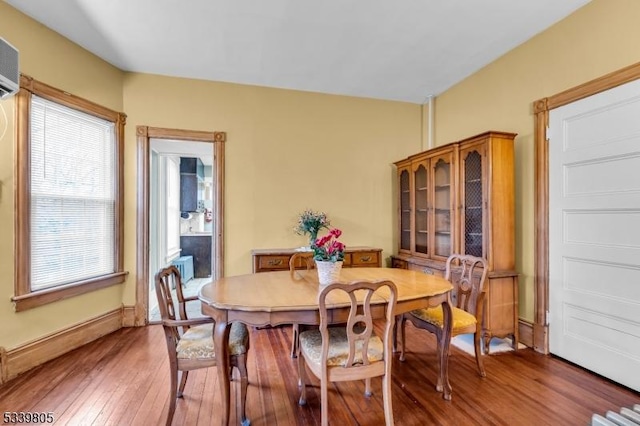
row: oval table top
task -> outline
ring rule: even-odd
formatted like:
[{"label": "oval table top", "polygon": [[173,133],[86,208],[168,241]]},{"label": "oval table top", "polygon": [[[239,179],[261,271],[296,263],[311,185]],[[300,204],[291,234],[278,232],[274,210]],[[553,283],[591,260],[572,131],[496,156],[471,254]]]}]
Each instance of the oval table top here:
[{"label": "oval table top", "polygon": [[[225,277],[204,285],[199,291],[199,298],[202,303],[214,308],[224,310],[271,312],[318,309],[318,296],[322,288],[318,283],[317,270],[296,270],[293,275],[288,271],[276,271]],[[340,275],[340,282],[391,280],[396,285],[398,294],[397,299],[398,303],[440,295],[451,291],[453,285],[443,278],[417,271],[395,268],[342,268]],[[329,304],[335,307],[348,304],[348,297],[337,294]],[[384,288],[379,291],[379,304],[387,301],[388,289]]]}]

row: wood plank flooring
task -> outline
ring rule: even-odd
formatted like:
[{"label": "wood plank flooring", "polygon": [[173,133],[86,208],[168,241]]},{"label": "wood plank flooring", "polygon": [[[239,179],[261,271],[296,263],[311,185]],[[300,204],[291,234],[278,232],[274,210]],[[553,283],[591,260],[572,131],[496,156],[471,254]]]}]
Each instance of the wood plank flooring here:
[{"label": "wood plank flooring", "polygon": [[[432,335],[407,325],[407,360],[403,363],[396,360],[393,367],[393,404],[395,423],[401,425],[588,425],[593,413],[603,413],[640,403],[638,393],[610,382],[554,357],[540,355],[529,349],[489,356],[485,362],[488,377],[482,379],[476,374],[474,358],[452,346],[450,362],[450,378],[453,389],[453,401],[444,401],[434,388],[436,375],[435,341]],[[58,425],[164,425],[168,407],[168,362],[162,327],[154,326],[122,329],[26,373],[0,387],[0,411],[52,412]],[[291,327],[251,330],[251,349],[249,357],[249,387],[247,399],[247,413],[253,425],[320,425],[319,389],[317,380],[308,391],[308,404],[302,407],[297,404],[298,396],[296,361],[289,357]],[[373,381],[374,396],[366,398],[363,382],[345,382],[330,387],[329,402],[330,423],[337,425],[384,425],[380,379]],[[191,371],[183,399],[178,401],[173,425],[218,425],[220,420],[216,408],[220,406],[216,370],[212,369]],[[236,414],[232,413],[232,424],[237,424]],[[235,393],[232,397],[232,408],[235,404]]]}]

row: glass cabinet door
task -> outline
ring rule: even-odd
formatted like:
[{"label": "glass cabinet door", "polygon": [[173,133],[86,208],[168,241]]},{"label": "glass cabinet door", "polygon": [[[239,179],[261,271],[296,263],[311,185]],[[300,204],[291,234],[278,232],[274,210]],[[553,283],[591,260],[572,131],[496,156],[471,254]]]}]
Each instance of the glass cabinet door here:
[{"label": "glass cabinet door", "polygon": [[400,199],[399,204],[400,239],[399,246],[400,250],[406,250],[407,252],[411,250],[411,204],[410,199],[411,195],[410,190],[410,172],[408,168],[399,169],[399,184],[400,182],[399,195]]},{"label": "glass cabinet door", "polygon": [[479,257],[484,257],[483,236],[484,229],[483,224],[484,217],[483,200],[483,159],[484,155],[481,149],[471,149],[461,152],[462,168],[462,199],[463,203],[462,220],[463,231],[462,248],[462,253]]},{"label": "glass cabinet door", "polygon": [[452,175],[451,154],[431,159],[433,178],[433,210],[434,222],[433,229],[434,239],[432,249],[432,256],[446,259],[452,252],[452,248],[453,240],[452,235],[453,207],[452,202],[453,180]]},{"label": "glass cabinet door", "polygon": [[428,239],[429,235],[428,220],[428,170],[426,162],[421,162],[414,166],[414,203],[415,207],[414,218],[414,249],[416,253],[428,255]]}]

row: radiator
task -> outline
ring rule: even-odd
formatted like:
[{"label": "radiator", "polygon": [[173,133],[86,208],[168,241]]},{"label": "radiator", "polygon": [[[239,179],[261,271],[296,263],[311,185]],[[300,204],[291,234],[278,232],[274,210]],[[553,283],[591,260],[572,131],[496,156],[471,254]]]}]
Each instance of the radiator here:
[{"label": "radiator", "polygon": [[591,425],[594,426],[636,426],[640,425],[640,404],[635,404],[632,409],[623,407],[621,408],[619,413],[612,411],[608,411],[604,417],[598,414],[593,414]]},{"label": "radiator", "polygon": [[172,264],[177,267],[181,277],[183,285],[187,283],[190,279],[194,278],[193,256],[182,256],[173,261]]}]

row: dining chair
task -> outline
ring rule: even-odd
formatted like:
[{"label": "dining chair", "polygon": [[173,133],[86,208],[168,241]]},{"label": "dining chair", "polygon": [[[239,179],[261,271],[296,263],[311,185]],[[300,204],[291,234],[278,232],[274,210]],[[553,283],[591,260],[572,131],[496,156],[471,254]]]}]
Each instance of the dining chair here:
[{"label": "dining chair", "polygon": [[[474,350],[478,371],[481,377],[485,377],[486,373],[484,367],[481,347],[482,327],[482,320],[486,294],[485,283],[488,269],[486,259],[469,255],[453,254],[446,260],[445,278],[453,284],[456,299],[452,311],[452,336],[474,333]],[[416,310],[403,314],[400,318],[401,346],[400,361],[405,361],[405,324],[408,319],[416,327],[427,330],[435,334],[438,342],[438,351],[440,352],[441,337],[443,330],[443,316],[442,305],[432,308],[425,308]],[[439,376],[437,386],[438,391],[442,389],[442,384]]]},{"label": "dining chair", "polygon": [[[397,297],[397,289],[393,282],[385,280],[376,282],[358,281],[350,283],[335,283],[327,285],[318,296],[320,320],[320,328],[302,331],[299,336],[298,357],[299,382],[301,387],[300,405],[306,405],[306,367],[321,381],[321,425],[328,425],[328,382],[365,380],[365,395],[371,396],[371,378],[382,376],[383,405],[386,425],[394,425],[391,394],[392,332],[395,321],[394,313]],[[385,311],[385,323],[382,338],[373,334],[372,296],[383,287],[388,287],[388,296],[384,293],[387,300]],[[349,316],[346,325],[330,326],[329,300],[337,300],[341,291],[348,295]]]},{"label": "dining chair", "polygon": [[[197,369],[211,367],[216,365],[216,356],[213,344],[213,319],[208,317],[189,319],[186,312],[186,302],[197,299],[197,297],[184,297],[182,290],[182,284],[179,270],[174,266],[169,266],[159,271],[155,277],[155,287],[169,356],[170,378],[170,403],[166,424],[170,426],[175,412],[177,398],[182,398],[189,371]],[[246,325],[235,321],[231,326],[229,334],[229,365],[238,369],[240,377],[240,389],[239,416],[244,424],[246,420],[245,406],[248,383],[247,366],[247,354],[249,347],[249,334]],[[178,316],[171,291],[175,287],[178,304]],[[178,385],[178,374],[179,370],[182,375]]]},{"label": "dining chair", "polygon": [[[291,257],[289,261],[289,268],[291,277],[294,278],[295,276],[295,271],[300,264],[306,268],[306,270],[310,270],[314,268],[315,264],[312,252],[295,252]],[[299,324],[293,324],[292,333],[291,356],[292,358],[296,358],[297,354],[298,341],[298,337],[300,330]]]}]

